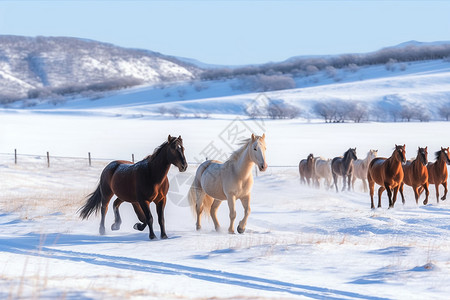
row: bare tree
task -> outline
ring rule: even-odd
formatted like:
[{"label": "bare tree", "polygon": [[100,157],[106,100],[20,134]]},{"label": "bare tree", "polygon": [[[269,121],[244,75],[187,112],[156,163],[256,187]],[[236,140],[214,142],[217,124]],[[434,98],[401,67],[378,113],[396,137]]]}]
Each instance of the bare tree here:
[{"label": "bare tree", "polygon": [[446,121],[449,121],[450,117],[450,101],[448,101],[440,106],[439,111],[439,116],[440,116],[446,119]]}]

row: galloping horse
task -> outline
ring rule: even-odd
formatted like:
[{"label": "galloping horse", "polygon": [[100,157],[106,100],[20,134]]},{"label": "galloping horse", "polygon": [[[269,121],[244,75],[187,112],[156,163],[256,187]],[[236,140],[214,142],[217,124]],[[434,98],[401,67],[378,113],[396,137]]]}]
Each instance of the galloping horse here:
[{"label": "galloping horse", "polygon": [[361,179],[363,183],[363,186],[364,192],[367,192],[367,182],[366,184],[367,176],[367,171],[370,163],[377,155],[378,150],[369,150],[365,159],[361,160],[362,159],[358,159],[353,162],[353,166],[354,170],[353,169],[352,187],[354,191],[354,185],[357,178]]},{"label": "galloping horse", "polygon": [[121,224],[121,220],[118,208],[122,202],[126,201],[131,203],[139,219],[143,223],[135,223],[134,228],[141,231],[148,225],[150,230],[149,238],[153,239],[156,237],[153,230],[153,218],[150,211],[149,205],[152,201],[156,204],[158,219],[161,230],[161,238],[165,239],[167,236],[165,231],[164,210],[166,202],[166,196],[169,186],[167,175],[171,164],[175,165],[181,173],[186,170],[188,165],[185,158],[183,144],[181,136],[177,138],[169,136],[167,140],[156,149],[154,153],[141,161],[134,164],[132,162],[119,160],[109,163],[102,172],[100,178],[100,183],[96,189],[89,197],[84,205],[79,209],[81,219],[87,219],[93,212],[98,213],[101,206],[101,219],[99,231],[101,235],[105,235],[105,227],[104,222],[109,202],[114,194],[118,197],[114,203],[115,222],[111,227],[112,230],[118,230]]},{"label": "galloping horse", "polygon": [[374,193],[374,187],[375,181],[380,187],[378,190],[378,207],[381,208],[381,196],[383,191],[386,190],[389,198],[389,208],[394,207],[398,191],[403,180],[404,175],[402,165],[405,161],[405,146],[395,145],[395,149],[390,158],[374,158],[369,165],[367,176],[371,200],[371,208],[374,209],[373,195]]},{"label": "galloping horse", "polygon": [[424,189],[426,193],[426,198],[424,203],[427,203],[429,194],[428,185],[428,171],[426,166],[428,162],[427,157],[427,147],[423,148],[419,147],[416,159],[412,161],[407,161],[403,167],[404,177],[399,189],[402,199],[402,203],[405,204],[405,200],[403,192],[403,188],[404,184],[408,185],[412,187],[415,195],[416,204],[418,204],[418,200],[420,195],[419,188]]},{"label": "galloping horse", "polygon": [[302,183],[306,183],[306,181],[309,186],[311,181],[313,185],[314,184],[315,172],[315,160],[313,154],[309,154],[307,158],[300,161],[299,166],[300,182]]},{"label": "galloping horse", "polygon": [[317,186],[320,187],[320,179],[323,178],[327,189],[331,187],[332,176],[331,165],[331,159],[327,159],[320,157],[315,159],[315,181]]},{"label": "galloping horse", "polygon": [[336,190],[338,192],[337,182],[338,176],[343,176],[343,186],[342,191],[344,191],[346,186],[346,176],[348,181],[348,190],[350,190],[350,181],[352,177],[353,169],[353,160],[357,160],[356,152],[356,148],[350,148],[344,153],[343,157],[337,157],[333,158],[331,165],[332,173]]},{"label": "galloping horse", "polygon": [[215,228],[218,232],[220,228],[216,213],[219,206],[223,200],[227,200],[229,208],[230,225],[228,229],[228,233],[234,233],[234,223],[236,216],[235,203],[237,199],[240,199],[243,206],[245,215],[239,223],[237,230],[240,234],[244,232],[250,212],[250,195],[253,182],[252,168],[255,163],[261,171],[265,171],[267,167],[265,156],[266,145],[265,140],[265,133],[262,137],[252,134],[251,138],[243,141],[242,147],[232,153],[230,157],[226,162],[222,163],[218,161],[210,160],[203,162],[198,168],[193,182],[190,189],[188,197],[190,205],[197,217],[196,227],[198,231],[201,227],[201,223],[200,218],[203,210],[209,211],[210,215],[213,220]]},{"label": "galloping horse", "polygon": [[[439,185],[442,184],[444,188],[444,194],[440,200],[446,200],[447,188],[447,181],[448,173],[446,164],[450,164],[449,147],[445,148],[441,147],[441,150],[436,152],[436,161],[433,163],[428,163],[427,167],[428,171],[428,180],[429,184],[434,184],[435,186],[437,202],[439,203]],[[423,203],[425,206],[428,202],[427,199]]]}]

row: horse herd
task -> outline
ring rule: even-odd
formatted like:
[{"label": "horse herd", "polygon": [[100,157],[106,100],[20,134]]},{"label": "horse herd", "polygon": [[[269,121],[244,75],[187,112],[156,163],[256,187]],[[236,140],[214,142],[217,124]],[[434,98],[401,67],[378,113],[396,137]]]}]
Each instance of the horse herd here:
[{"label": "horse herd", "polygon": [[389,200],[389,208],[393,208],[399,191],[404,205],[405,201],[403,190],[405,184],[412,187],[417,205],[421,193],[425,191],[424,205],[428,204],[429,184],[435,184],[437,202],[439,202],[439,184],[444,186],[444,194],[440,200],[446,200],[448,174],[446,165],[450,163],[449,148],[442,148],[436,152],[436,162],[428,162],[428,149],[419,147],[415,159],[406,161],[405,156],[405,145],[395,145],[395,149],[389,158],[377,157],[378,150],[370,150],[364,159],[357,159],[356,148],[350,148],[342,156],[331,159],[326,159],[309,154],[306,159],[300,161],[299,166],[300,182],[318,187],[322,178],[327,189],[334,185],[338,193],[338,178],[342,176],[343,182],[342,190],[354,188],[354,184],[357,179],[362,180],[365,193],[368,185],[371,202],[371,209],[375,208],[373,199],[375,182],[379,185],[378,194],[378,207],[381,208],[381,194],[386,190]]},{"label": "horse herd", "polygon": [[[403,188],[404,184],[412,186],[417,202],[420,195],[425,190],[426,198],[423,203],[428,204],[428,184],[435,184],[437,201],[439,201],[439,185],[443,184],[445,191],[441,200],[445,200],[447,192],[447,168],[446,164],[450,164],[449,147],[436,152],[436,161],[428,164],[427,155],[427,148],[419,148],[416,159],[407,162],[405,158],[405,145],[401,146],[396,145],[393,154],[388,158],[377,157],[377,150],[370,150],[364,160],[357,160],[356,148],[349,148],[342,157],[336,157],[331,160],[310,155],[299,163],[300,181],[317,186],[323,178],[327,187],[331,187],[332,179],[337,192],[338,176],[343,178],[343,190],[352,188],[357,178],[363,181],[365,190],[367,190],[367,179],[373,209],[374,183],[380,185],[378,192],[378,207],[381,207],[381,195],[386,189],[389,199],[389,208],[394,206],[399,190],[404,204]],[[111,197],[117,196],[113,204],[114,220],[110,230],[119,230],[122,222],[119,210],[120,205],[124,202],[130,202],[140,222],[134,225],[135,230],[143,231],[148,225],[150,239],[156,238],[153,228],[153,218],[149,206],[151,202],[155,202],[162,239],[166,239],[164,213],[169,185],[169,181],[167,175],[171,165],[176,166],[180,172],[186,172],[188,165],[184,153],[183,141],[181,135],[177,138],[170,136],[153,153],[137,163],[120,160],[110,162],[102,171],[99,183],[94,192],[88,196],[86,202],[79,210],[80,217],[85,220],[93,213],[101,212],[99,231],[101,235],[105,235],[105,217]],[[189,203],[196,217],[196,227],[198,231],[201,227],[201,216],[204,211],[212,218],[216,230],[221,230],[216,213],[223,200],[228,202],[230,223],[228,233],[234,233],[234,223],[236,216],[236,199],[240,200],[244,209],[244,216],[237,226],[237,232],[244,233],[250,212],[250,201],[253,178],[252,169],[255,164],[261,172],[267,170],[265,134],[259,136],[253,135],[242,142],[241,147],[232,153],[228,160],[223,163],[215,160],[208,160],[199,165],[188,194]]]}]

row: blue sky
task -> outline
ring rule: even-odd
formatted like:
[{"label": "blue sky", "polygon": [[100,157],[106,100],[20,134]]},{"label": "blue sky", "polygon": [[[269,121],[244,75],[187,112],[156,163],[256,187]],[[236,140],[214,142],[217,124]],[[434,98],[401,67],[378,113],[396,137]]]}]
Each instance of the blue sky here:
[{"label": "blue sky", "polygon": [[35,36],[69,36],[93,39],[126,47],[149,49],[166,54],[194,58],[207,63],[231,65],[279,61],[298,55],[336,54],[354,52],[368,52],[407,41],[416,40],[424,42],[450,40],[450,1],[144,1],[0,1],[0,34]]}]

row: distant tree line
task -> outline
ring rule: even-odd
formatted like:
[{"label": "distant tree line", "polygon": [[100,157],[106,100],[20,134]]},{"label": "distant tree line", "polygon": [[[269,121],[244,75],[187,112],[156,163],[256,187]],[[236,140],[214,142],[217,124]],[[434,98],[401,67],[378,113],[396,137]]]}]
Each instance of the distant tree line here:
[{"label": "distant tree line", "polygon": [[[347,69],[351,71],[355,71],[361,66],[369,65],[386,64],[387,68],[392,69],[394,63],[402,63],[415,61],[439,59],[444,59],[448,60],[450,56],[450,45],[427,45],[419,46],[411,45],[398,48],[395,47],[382,49],[373,53],[363,54],[347,54],[329,57],[307,58],[295,58],[279,63],[271,63],[260,65],[247,66],[239,68],[221,68],[206,70],[200,74],[201,79],[206,80],[213,80],[235,78],[241,76],[267,75],[268,76],[289,74],[293,76],[305,76],[312,75],[319,71],[324,70],[329,74],[333,75],[334,69]],[[401,64],[400,69],[405,68],[406,64]]]},{"label": "distant tree line", "polygon": [[94,95],[95,93],[128,88],[134,86],[138,85],[143,83],[143,80],[132,77],[120,77],[122,78],[117,78],[94,83],[90,84],[70,84],[61,86],[53,87],[48,86],[29,90],[28,93],[28,99],[45,98],[50,98],[58,96],[64,96],[80,94],[90,95]]}]

